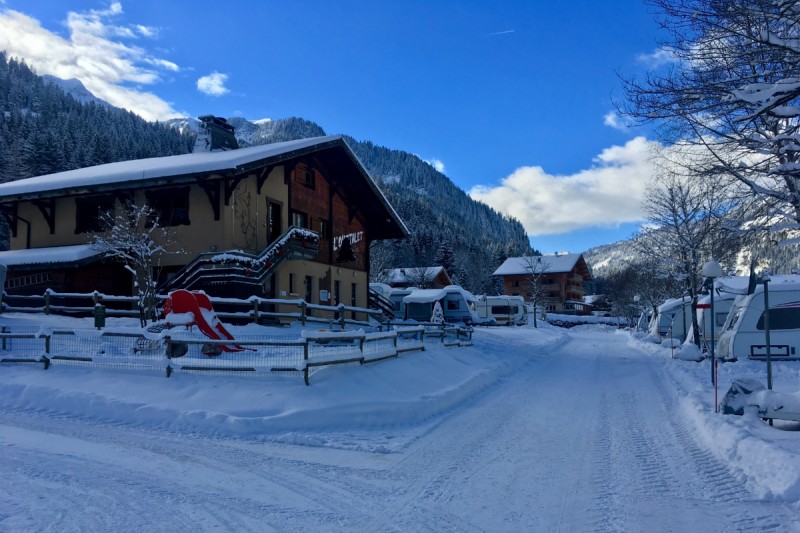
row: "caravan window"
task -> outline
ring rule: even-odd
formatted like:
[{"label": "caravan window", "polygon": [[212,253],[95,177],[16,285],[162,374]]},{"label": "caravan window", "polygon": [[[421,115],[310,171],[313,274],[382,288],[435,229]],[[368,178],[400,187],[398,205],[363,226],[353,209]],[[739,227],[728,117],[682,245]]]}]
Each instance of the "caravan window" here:
[{"label": "caravan window", "polygon": [[501,306],[493,306],[491,307],[491,311],[493,315],[506,315],[511,314],[511,311],[509,306],[505,305]]},{"label": "caravan window", "polygon": [[446,304],[447,308],[447,310],[457,310],[460,308],[459,301],[457,300],[447,300]]},{"label": "caravan window", "polygon": [[[777,330],[800,329],[800,307],[794,307],[790,308],[786,308],[770,309],[769,320],[770,330]],[[764,314],[763,312],[758,321],[756,326],[758,330],[764,330],[765,325]]]}]

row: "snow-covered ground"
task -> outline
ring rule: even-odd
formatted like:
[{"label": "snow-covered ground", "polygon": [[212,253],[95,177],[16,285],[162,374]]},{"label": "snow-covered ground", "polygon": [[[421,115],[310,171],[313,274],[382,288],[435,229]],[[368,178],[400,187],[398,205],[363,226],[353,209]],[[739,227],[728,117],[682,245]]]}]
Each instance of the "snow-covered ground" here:
[{"label": "snow-covered ground", "polygon": [[[307,388],[301,378],[229,376],[125,371],[55,364],[45,371],[41,365],[1,365],[0,373],[0,531],[361,531],[800,531],[800,423],[779,423],[772,428],[753,415],[741,417],[714,414],[709,362],[673,360],[669,349],[635,339],[629,333],[596,324],[567,329],[540,327],[476,329],[473,347],[434,347],[370,365],[340,365],[319,370]],[[734,378],[766,379],[765,363],[743,361],[720,366],[720,398]],[[789,394],[800,390],[800,362],[775,364],[775,389]],[[25,319],[2,316],[0,325]],[[77,322],[47,318],[61,326]]]}]

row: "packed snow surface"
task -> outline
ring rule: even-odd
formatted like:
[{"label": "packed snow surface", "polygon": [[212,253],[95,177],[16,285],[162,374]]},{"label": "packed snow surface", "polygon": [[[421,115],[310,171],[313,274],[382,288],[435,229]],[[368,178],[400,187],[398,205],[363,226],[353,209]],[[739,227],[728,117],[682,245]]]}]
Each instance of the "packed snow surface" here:
[{"label": "packed snow surface", "polygon": [[[0,531],[800,531],[800,424],[776,421],[773,428],[756,417],[715,414],[709,362],[674,361],[669,350],[603,324],[565,328],[541,327],[476,328],[473,347],[447,348],[434,345],[379,363],[330,366],[315,373],[308,388],[299,377],[255,377],[125,371],[55,364],[45,371],[41,365],[0,365]],[[720,366],[720,397],[735,378],[765,378],[765,363],[741,361]],[[774,367],[776,391],[797,393],[799,362],[782,362]],[[259,327],[229,327],[234,335],[253,335]],[[77,322],[46,318],[54,328]],[[0,326],[25,321],[3,315]],[[270,334],[301,334],[297,328]]]}]

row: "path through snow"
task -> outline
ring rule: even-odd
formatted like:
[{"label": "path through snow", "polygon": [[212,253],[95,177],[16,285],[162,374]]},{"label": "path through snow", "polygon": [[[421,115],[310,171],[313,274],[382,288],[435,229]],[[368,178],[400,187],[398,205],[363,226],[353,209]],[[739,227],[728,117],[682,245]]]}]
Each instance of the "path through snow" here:
[{"label": "path through snow", "polygon": [[[621,334],[572,330],[557,347],[545,348],[524,344],[525,330],[518,330],[506,348],[525,360],[514,372],[437,418],[417,425],[401,436],[406,444],[390,453],[345,446],[327,447],[323,437],[308,435],[306,446],[215,437],[200,432],[187,434],[128,425],[124,421],[66,417],[25,409],[0,410],[0,470],[4,473],[0,493],[0,529],[11,531],[301,530],[454,531],[799,531],[797,504],[755,500],[725,465],[696,443],[678,409],[678,395],[664,375],[665,359],[644,355]],[[499,339],[489,333],[476,341],[476,351]],[[389,428],[379,438],[392,439]]]}]

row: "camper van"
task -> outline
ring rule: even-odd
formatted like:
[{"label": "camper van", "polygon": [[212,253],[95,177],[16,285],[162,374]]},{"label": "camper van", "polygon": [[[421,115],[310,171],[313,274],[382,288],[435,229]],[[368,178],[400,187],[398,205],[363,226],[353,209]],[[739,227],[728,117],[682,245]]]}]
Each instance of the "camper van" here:
[{"label": "camper van", "polygon": [[715,346],[718,345],[720,336],[727,318],[737,296],[736,294],[721,292],[717,292],[714,296],[714,312],[713,338],[712,333],[711,300],[710,296],[701,297],[698,301],[697,308],[697,317],[700,330],[700,337],[702,346],[708,350],[713,339]]},{"label": "camper van", "polygon": [[528,314],[527,307],[521,296],[511,296],[501,295],[499,296],[480,296],[476,305],[476,310],[481,321],[491,322],[502,325],[523,325],[528,323]]},{"label": "camper van", "polygon": [[649,333],[654,336],[658,336],[662,338],[674,338],[683,341],[692,323],[691,310],[691,298],[687,296],[676,299],[670,299],[664,302],[658,309],[658,315],[651,320]]},{"label": "camper van", "polygon": [[[725,323],[717,347],[717,354],[721,359],[734,360],[739,358],[762,359],[766,358],[767,348],[766,340],[763,285],[757,285],[753,294],[737,297]],[[769,285],[769,306],[770,356],[775,359],[797,359],[800,354],[800,276],[772,276]]]},{"label": "camper van", "polygon": [[405,307],[405,319],[427,322],[431,320],[435,304],[439,302],[446,322],[461,322],[469,324],[479,321],[475,309],[478,299],[469,292],[459,286],[452,285],[441,289],[416,289],[402,299]]},{"label": "camper van", "polygon": [[649,328],[649,325],[653,315],[653,311],[652,308],[648,308],[641,313],[636,325],[636,330],[640,332],[647,333]]},{"label": "camper van", "polygon": [[388,298],[393,305],[394,309],[394,315],[397,317],[403,317],[405,310],[403,299],[414,291],[419,289],[413,287],[406,288],[393,288],[389,291]]}]

